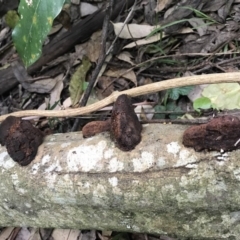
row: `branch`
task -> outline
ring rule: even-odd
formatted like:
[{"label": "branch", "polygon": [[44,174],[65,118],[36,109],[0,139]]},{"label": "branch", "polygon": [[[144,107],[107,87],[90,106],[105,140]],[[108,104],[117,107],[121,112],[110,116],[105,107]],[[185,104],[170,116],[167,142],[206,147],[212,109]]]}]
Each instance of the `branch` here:
[{"label": "branch", "polygon": [[178,78],[150,84],[134,88],[120,92],[115,92],[108,97],[102,100],[88,106],[74,109],[60,110],[29,110],[16,112],[1,116],[0,117],[0,122],[5,119],[9,116],[24,117],[31,116],[54,117],[72,117],[90,113],[98,110],[114,102],[119,95],[124,94],[134,97],[141,95],[148,94],[168,89],[179,87],[194,85],[204,84],[223,83],[238,82],[240,78],[240,72],[232,72],[230,73],[223,73],[202,75],[198,75]]},{"label": "branch", "polygon": [[182,239],[229,239],[239,239],[240,234],[239,221],[239,199],[240,185],[239,150],[228,153],[221,154],[217,152],[196,152],[192,149],[185,148],[181,143],[182,135],[187,126],[155,124],[143,125],[142,142],[132,152],[123,152],[117,148],[111,140],[109,134],[102,134],[85,140],[80,132],[52,135],[47,137],[44,142],[39,148],[36,158],[27,167],[21,167],[10,158],[5,147],[0,147],[0,161],[1,169],[0,180],[1,184],[0,199],[0,226],[19,226],[55,228],[88,229],[102,229],[122,231],[145,232],[156,234],[174,235]]}]

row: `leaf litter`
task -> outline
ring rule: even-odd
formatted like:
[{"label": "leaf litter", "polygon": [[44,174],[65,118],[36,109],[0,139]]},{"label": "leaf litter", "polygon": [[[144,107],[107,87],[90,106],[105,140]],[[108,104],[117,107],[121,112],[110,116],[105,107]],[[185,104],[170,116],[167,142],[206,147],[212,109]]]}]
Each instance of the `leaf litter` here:
[{"label": "leaf litter", "polygon": [[[217,73],[233,71],[238,71],[240,62],[239,51],[239,41],[240,1],[215,0],[211,1],[177,1],[173,0],[155,1],[142,0],[138,3],[138,7],[129,23],[123,26],[124,14],[112,23],[114,31],[110,28],[106,45],[109,47],[121,28],[124,27],[115,44],[111,54],[96,82],[93,91],[99,100],[110,95],[113,91],[131,88],[153,82],[189,75]],[[46,109],[58,103],[55,107],[61,108],[64,101],[72,96],[72,105],[78,103],[84,90],[83,82],[89,80],[92,71],[86,70],[71,83],[71,79],[78,71],[84,55],[95,65],[98,61],[102,45],[101,38],[102,31],[94,33],[91,38],[84,43],[74,46],[73,50],[44,65],[41,69],[30,76],[21,66],[17,68],[16,63],[10,64],[15,61],[17,54],[14,48],[8,43],[12,40],[10,36],[11,30],[7,25],[1,24],[0,29],[1,59],[1,71],[11,68],[18,77],[14,78],[15,83],[5,90],[3,85],[3,97],[0,103],[1,109],[6,108],[10,112],[21,108],[21,103],[25,95],[33,96],[29,104],[25,105],[27,109],[38,108],[42,105]],[[239,83],[233,84],[219,84],[200,87],[176,89],[139,97],[135,99],[136,103],[142,103],[146,105],[137,108],[140,119],[156,118],[161,119],[167,118],[172,119],[174,111],[183,111],[186,116],[195,108],[204,115],[204,109],[214,108],[223,110],[228,109],[239,109],[240,98]],[[91,231],[83,232],[79,230],[62,230],[56,229],[47,234],[44,229],[18,228],[3,228],[0,233],[0,237],[8,238],[15,230],[14,239],[32,239],[36,236],[49,236],[45,239],[113,239],[114,233],[106,235],[102,232]],[[104,5],[91,3],[82,3],[76,2],[70,6],[70,17],[74,23],[86,14],[91,14]],[[56,38],[68,30],[65,29],[64,22],[58,22],[57,28],[46,40],[45,44],[51,43],[52,38]],[[92,119],[103,119],[108,117],[108,112],[92,114]],[[181,103],[184,98],[191,107],[187,110],[183,110]],[[34,61],[32,56],[24,60],[28,65]],[[165,236],[152,237],[148,239],[164,239]],[[60,74],[64,74],[61,81],[57,80]],[[22,88],[16,88],[17,84],[21,84]],[[73,52],[77,53],[77,57],[72,56]],[[46,105],[46,96],[50,98]],[[53,126],[55,132],[59,126]],[[135,239],[140,239],[144,236],[140,235]],[[71,101],[66,106],[71,108]],[[86,123],[86,119],[82,118],[83,124]],[[67,126],[64,131],[70,131]],[[93,96],[93,102],[97,100]]]}]

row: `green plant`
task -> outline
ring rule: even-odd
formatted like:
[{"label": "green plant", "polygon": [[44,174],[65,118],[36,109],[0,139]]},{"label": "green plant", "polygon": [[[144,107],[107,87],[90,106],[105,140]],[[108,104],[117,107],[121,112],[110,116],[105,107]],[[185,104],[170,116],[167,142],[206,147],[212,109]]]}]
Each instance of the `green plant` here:
[{"label": "green plant", "polygon": [[192,89],[192,86],[185,86],[187,87],[182,87],[170,89],[166,91],[162,105],[156,105],[154,108],[156,113],[153,118],[160,119],[166,118],[166,114],[164,113],[158,113],[163,111],[163,112],[167,111],[172,112],[167,116],[171,119],[175,119],[184,114],[178,113],[182,111],[180,107],[177,105],[177,101],[181,95],[184,96],[188,94]]},{"label": "green plant", "polygon": [[18,53],[26,67],[27,67],[34,63],[41,55],[42,49],[42,45],[48,34],[51,28],[54,19],[60,12],[64,3],[64,0],[56,0],[52,1],[46,0],[34,0],[36,1],[28,0],[21,0],[18,8],[18,12],[20,16],[20,19],[17,24],[12,33],[13,41]]}]

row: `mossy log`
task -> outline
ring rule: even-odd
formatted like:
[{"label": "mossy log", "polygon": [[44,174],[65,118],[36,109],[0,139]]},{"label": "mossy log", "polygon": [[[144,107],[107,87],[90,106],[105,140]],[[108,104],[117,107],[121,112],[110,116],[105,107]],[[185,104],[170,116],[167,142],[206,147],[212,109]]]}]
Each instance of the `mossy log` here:
[{"label": "mossy log", "polygon": [[123,231],[131,231],[162,234],[178,237],[182,239],[239,239],[240,233],[240,172],[239,151],[234,151],[222,154],[218,152],[197,152],[182,145],[182,136],[186,126],[174,125],[148,124],[143,126],[142,141],[133,151],[124,152],[115,147],[108,133],[98,135],[88,139],[83,139],[81,132],[75,133],[59,134],[48,136],[40,147],[36,158],[27,167],[21,167],[10,158],[6,151],[5,147],[0,147],[0,164],[1,168],[0,181],[0,226],[25,226],[51,228],[100,229]]}]

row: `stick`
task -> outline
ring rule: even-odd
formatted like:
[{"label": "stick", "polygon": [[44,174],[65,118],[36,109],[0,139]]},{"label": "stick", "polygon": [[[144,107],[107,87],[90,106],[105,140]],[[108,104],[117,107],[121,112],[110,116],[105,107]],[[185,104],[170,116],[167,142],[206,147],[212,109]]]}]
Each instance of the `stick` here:
[{"label": "stick", "polygon": [[122,94],[126,94],[132,97],[135,97],[141,95],[148,94],[168,89],[186,86],[195,85],[206,84],[221,83],[225,83],[236,82],[240,81],[240,72],[232,72],[230,73],[223,73],[202,75],[198,75],[179,78],[176,78],[169,80],[154,83],[134,88],[120,92],[114,92],[108,97],[102,100],[88,106],[74,109],[60,110],[28,110],[16,112],[5,115],[0,116],[0,122],[4,120],[9,116],[24,117],[31,116],[54,117],[72,117],[76,116],[90,113],[98,110],[114,102],[118,96]]}]

